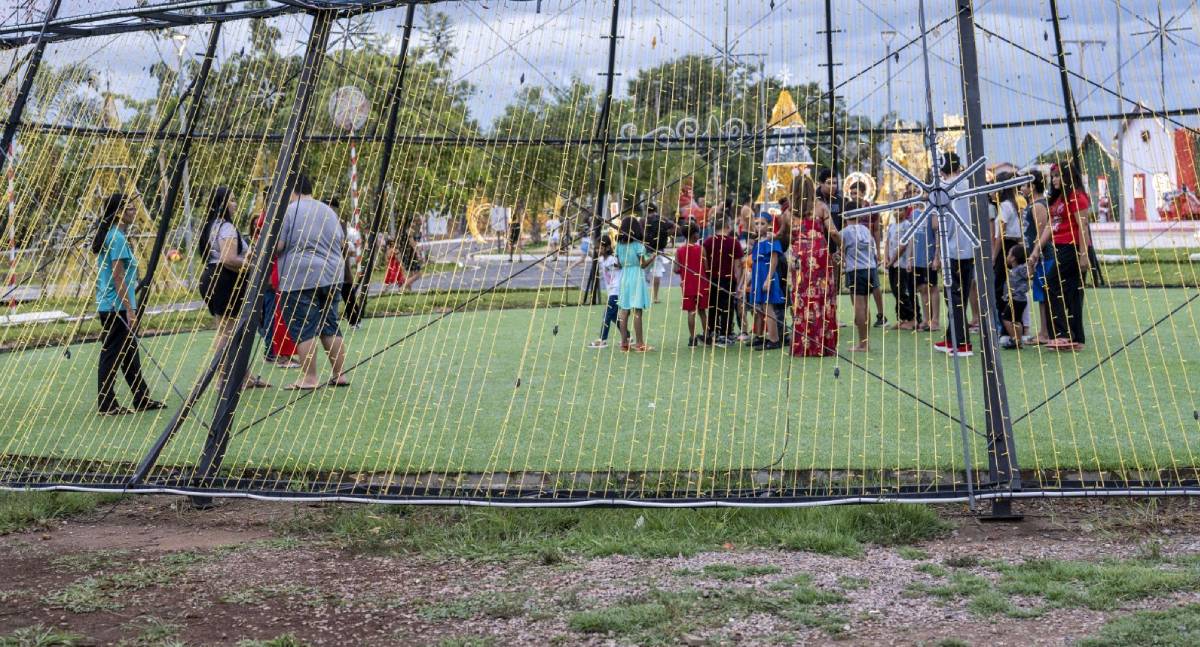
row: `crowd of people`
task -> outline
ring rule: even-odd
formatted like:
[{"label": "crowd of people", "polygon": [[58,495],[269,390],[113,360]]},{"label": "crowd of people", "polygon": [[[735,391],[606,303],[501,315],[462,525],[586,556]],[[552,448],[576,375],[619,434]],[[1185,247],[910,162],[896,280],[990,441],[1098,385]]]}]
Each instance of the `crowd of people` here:
[{"label": "crowd of people", "polygon": [[[950,355],[973,355],[972,335],[985,325],[996,328],[1005,349],[1037,344],[1054,351],[1080,351],[1086,342],[1083,314],[1084,278],[1090,267],[1087,219],[1090,203],[1078,171],[1068,164],[1051,166],[1048,180],[1038,168],[1027,171],[1032,180],[1015,190],[1002,191],[990,200],[992,258],[983,260],[970,234],[953,218],[922,218],[918,206],[898,211],[884,232],[878,216],[857,216],[866,188],[856,183],[842,196],[836,176],[827,169],[795,176],[789,196],[774,209],[728,200],[698,221],[693,197],[678,220],[663,219],[652,205],[644,219],[629,215],[619,220],[614,241],[603,236],[597,245],[599,276],[608,295],[600,336],[589,346],[606,348],[612,325],[617,323],[622,351],[649,352],[643,313],[661,299],[662,280],[671,269],[679,276],[690,346],[729,347],[742,342],[757,350],[788,348],[794,356],[830,356],[839,353],[838,299],[843,290],[850,296],[854,337],[849,353],[869,352],[871,326],[918,332],[942,331],[941,300],[946,301],[945,335],[932,348]],[[333,206],[314,198],[311,180],[300,174],[285,212],[258,315],[267,363],[299,370],[299,377],[284,388],[298,390],[349,386],[344,370],[346,350],[338,321],[342,300],[351,326],[362,316],[354,283],[362,252],[362,236],[342,222]],[[104,416],[162,409],[142,378],[138,344],[137,262],[125,232],[137,213],[131,200],[117,193],[108,198],[91,247],[97,258],[96,302],[103,333],[99,357],[97,411]],[[216,347],[223,350],[246,299],[251,243],[233,223],[238,207],[229,189],[220,186],[213,191],[198,251],[205,263],[198,289],[216,323]],[[387,242],[387,287],[411,286],[422,270],[413,235],[407,231]],[[987,319],[982,321],[976,263],[984,262],[995,280]],[[887,325],[879,269],[883,269],[894,297],[894,323]],[[132,409],[120,406],[114,392],[118,372],[124,376],[134,399]],[[949,183],[963,171],[957,156],[948,154],[939,173]],[[319,343],[328,357],[332,375],[323,382],[317,373],[316,348]],[[273,386],[252,374],[240,386],[246,390]],[[969,219],[970,202],[961,198],[954,209]],[[266,213],[259,216],[252,236],[260,236]],[[549,236],[561,235],[561,223]]]},{"label": "crowd of people", "polygon": [[[314,199],[312,181],[303,173],[296,178],[270,262],[270,277],[257,304],[258,329],[265,346],[264,361],[281,368],[299,369],[299,376],[284,389],[297,390],[350,386],[344,368],[346,349],[340,324],[343,300],[347,322],[356,326],[362,315],[354,283],[362,252],[362,236],[338,216],[336,198],[325,201]],[[139,308],[136,292],[138,268],[126,231],[136,216],[135,203],[120,193],[108,197],[91,248],[97,257],[96,297],[98,316],[103,331],[99,357],[97,410],[100,415],[122,415],[165,407],[152,397],[142,373],[137,335]],[[223,353],[250,291],[247,279],[252,264],[252,241],[236,228],[234,217],[239,208],[228,187],[214,188],[197,250],[205,265],[198,281],[198,291],[216,324],[215,351]],[[405,233],[387,241],[388,269],[385,281],[390,285],[410,285],[419,277],[421,268],[415,241]],[[132,392],[133,408],[122,407],[115,396],[115,382],[120,371]],[[317,366],[317,344],[323,348],[330,364],[330,376],[322,381]],[[240,387],[245,389],[273,387],[258,376],[248,375]],[[265,210],[255,221],[253,239],[259,237],[266,217]],[[219,380],[225,381],[228,366],[219,367]]]},{"label": "crowd of people", "polygon": [[[991,258],[983,259],[972,234],[954,218],[922,217],[921,205],[898,210],[885,228],[878,215],[858,216],[853,211],[867,206],[865,185],[854,182],[843,196],[838,179],[828,168],[795,176],[789,196],[776,207],[728,200],[699,219],[691,206],[670,224],[652,212],[645,218],[625,216],[616,227],[615,244],[603,237],[599,244],[599,275],[609,297],[599,338],[589,344],[593,349],[606,347],[613,322],[619,327],[622,351],[649,352],[643,313],[657,301],[664,260],[679,275],[683,309],[687,314],[688,346],[729,347],[742,342],[764,352],[787,347],[794,356],[830,356],[839,353],[838,297],[844,292],[850,297],[854,335],[847,352],[869,353],[872,327],[943,335],[932,343],[934,351],[966,357],[974,354],[973,336],[984,326],[993,327],[1006,350],[1035,344],[1054,351],[1081,351],[1086,343],[1083,310],[1085,276],[1090,269],[1087,219],[1090,203],[1078,170],[1066,164],[1050,166],[1048,177],[1036,167],[1027,171],[1030,181],[1016,189],[1005,190],[985,200],[991,224]],[[951,152],[938,171],[950,183],[964,170],[959,158]],[[891,324],[885,309],[880,274],[885,274],[894,302]],[[989,272],[995,292],[981,301],[977,276]],[[971,219],[971,202],[963,197],[952,206],[969,223]]]}]

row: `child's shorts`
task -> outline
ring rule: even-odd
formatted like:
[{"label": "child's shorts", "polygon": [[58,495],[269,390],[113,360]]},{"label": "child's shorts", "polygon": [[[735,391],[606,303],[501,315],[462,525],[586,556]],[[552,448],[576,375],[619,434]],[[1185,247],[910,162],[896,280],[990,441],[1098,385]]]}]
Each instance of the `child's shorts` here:
[{"label": "child's shorts", "polygon": [[708,302],[707,293],[703,293],[696,295],[684,295],[682,302],[682,311],[690,313],[704,311],[708,309]]},{"label": "child's shorts", "polygon": [[1017,301],[1006,299],[1001,306],[1001,319],[1006,322],[1010,322],[1019,325],[1023,322],[1024,313],[1027,307],[1027,301]]},{"label": "child's shorts", "polygon": [[1035,273],[1030,282],[1031,286],[1031,296],[1033,301],[1039,303],[1043,303],[1047,301],[1046,285],[1047,278],[1050,274],[1054,266],[1054,257],[1052,255],[1042,259],[1035,268]]},{"label": "child's shorts", "polygon": [[867,296],[871,294],[873,290],[879,286],[877,269],[871,268],[845,272],[845,283],[849,290],[851,295],[858,296]]}]

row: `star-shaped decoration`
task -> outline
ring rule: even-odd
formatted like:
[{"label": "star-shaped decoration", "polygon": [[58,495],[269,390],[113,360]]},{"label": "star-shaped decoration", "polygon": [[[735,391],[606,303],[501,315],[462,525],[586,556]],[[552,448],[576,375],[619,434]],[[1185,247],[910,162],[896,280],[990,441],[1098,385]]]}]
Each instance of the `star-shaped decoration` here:
[{"label": "star-shaped decoration", "polygon": [[783,186],[776,178],[771,178],[766,182],[765,187],[768,193],[772,196],[776,194]]},{"label": "star-shaped decoration", "polygon": [[786,65],[780,71],[777,76],[777,77],[783,86],[787,86],[791,84],[792,74],[790,70]]},{"label": "star-shaped decoration", "polygon": [[[922,181],[891,157],[884,161],[886,165],[921,191],[921,195],[889,203],[849,211],[844,214],[844,220],[852,220],[917,204],[925,204],[922,212],[901,236],[901,244],[908,244],[920,229],[924,229],[930,217],[937,217],[939,229],[938,245],[943,257],[948,257],[948,226],[951,219],[976,249],[982,244],[966,218],[953,205],[958,200],[997,192],[1006,188],[1019,186],[1031,182],[1031,176],[1020,176],[1004,181],[972,187],[963,184],[986,165],[987,156],[980,156],[956,177],[944,181],[937,172],[943,167],[943,157],[938,145],[938,138],[933,119],[933,106],[928,58],[927,30],[925,24],[924,1],[920,3],[920,25],[925,69],[926,117],[924,139],[932,170],[930,182]],[[952,272],[943,272],[944,287],[951,287],[953,280]]]}]

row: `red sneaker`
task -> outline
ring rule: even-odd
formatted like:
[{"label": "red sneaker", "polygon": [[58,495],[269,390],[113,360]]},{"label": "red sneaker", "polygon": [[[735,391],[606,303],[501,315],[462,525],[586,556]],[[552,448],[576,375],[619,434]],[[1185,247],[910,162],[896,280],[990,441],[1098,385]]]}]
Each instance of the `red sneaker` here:
[{"label": "red sneaker", "polygon": [[960,344],[957,348],[955,352],[947,354],[952,355],[956,355],[959,357],[968,357],[973,356],[973,348],[971,344]]},{"label": "red sneaker", "polygon": [[949,342],[944,340],[933,343],[933,350],[944,353],[949,353],[951,346]]}]

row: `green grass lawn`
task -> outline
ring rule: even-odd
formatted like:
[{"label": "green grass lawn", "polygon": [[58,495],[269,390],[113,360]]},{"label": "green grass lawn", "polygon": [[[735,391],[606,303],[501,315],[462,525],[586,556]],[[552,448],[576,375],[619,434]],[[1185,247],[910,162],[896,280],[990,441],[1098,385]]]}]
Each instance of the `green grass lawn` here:
[{"label": "green grass lawn", "polygon": [[[237,436],[230,444],[226,465],[276,470],[286,476],[319,470],[406,476],[428,471],[471,472],[665,471],[679,474],[676,488],[689,489],[696,472],[711,475],[742,469],[820,470],[951,469],[963,466],[959,425],[932,407],[957,415],[952,363],[930,348],[930,335],[872,329],[872,352],[849,359],[793,359],[782,353],[687,347],[685,318],[671,290],[666,303],[650,309],[646,324],[655,352],[641,356],[584,347],[598,332],[602,308],[548,307],[513,310],[488,310],[491,295],[387,350],[390,345],[439,316],[432,300],[423,314],[372,319],[348,336],[351,361],[381,353],[351,373],[352,388],[323,390],[303,400],[280,389],[247,392],[234,424],[239,428],[281,407],[283,411]],[[1055,400],[1014,426],[1022,468],[1080,470],[1158,470],[1200,466],[1200,425],[1193,416],[1200,405],[1200,307],[1194,302]],[[41,466],[43,458],[137,462],[173,412],[112,419],[94,417],[96,345],[83,344],[67,358],[59,347],[0,354],[0,453],[9,467],[24,471]],[[1004,351],[1003,359],[1013,417],[1018,418],[1195,294],[1187,289],[1096,289],[1087,296],[1090,342],[1085,353],[1062,355],[1036,350]],[[145,370],[157,394],[180,403],[148,358],[165,367],[170,379],[186,392],[202,369],[213,333],[202,331],[147,339]],[[162,465],[188,464],[198,455],[215,397],[210,392],[163,455]],[[963,361],[967,422],[982,433],[984,424],[979,357]],[[295,377],[296,372],[270,368],[263,375],[279,387]],[[974,434],[972,462],[986,465],[985,444]],[[851,343],[852,328],[842,330],[842,349]],[[849,318],[849,304],[843,299],[841,317]]]},{"label": "green grass lawn", "polygon": [[[1149,286],[1194,287],[1200,286],[1200,262],[1190,261],[1190,256],[1200,253],[1200,248],[1168,248],[1164,249],[1129,249],[1126,254],[1139,257],[1137,262],[1122,261],[1102,264],[1101,268],[1106,282],[1110,285],[1123,286]],[[1100,255],[1113,255],[1120,254],[1120,250],[1097,250]]]}]

